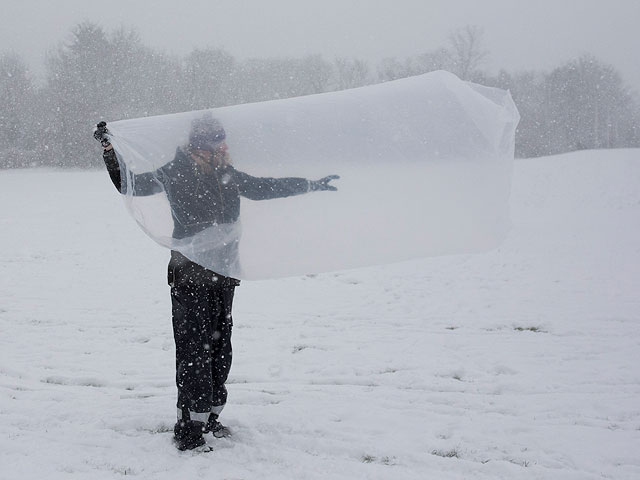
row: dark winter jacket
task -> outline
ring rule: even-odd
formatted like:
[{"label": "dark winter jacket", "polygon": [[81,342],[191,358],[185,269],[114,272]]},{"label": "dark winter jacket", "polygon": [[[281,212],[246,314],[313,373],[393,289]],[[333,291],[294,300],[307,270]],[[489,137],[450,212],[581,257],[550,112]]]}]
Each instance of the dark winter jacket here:
[{"label": "dark winter jacket", "polygon": [[[240,195],[255,201],[292,196],[309,192],[309,183],[307,179],[294,177],[282,178],[254,177],[238,170],[229,165],[214,169],[209,173],[201,172],[188,154],[179,147],[173,160],[155,171],[131,176],[123,185],[119,162],[113,149],[104,152],[103,157],[111,178],[118,191],[125,194],[129,188],[135,196],[147,196],[165,191],[170,205],[174,223],[173,238],[180,239],[191,236],[212,225],[233,223],[238,220],[240,213]],[[175,284],[188,282],[205,283],[234,280],[216,274],[189,260],[178,252],[172,251],[169,267],[169,284]],[[237,242],[227,245],[223,257],[229,259],[237,257]]]}]

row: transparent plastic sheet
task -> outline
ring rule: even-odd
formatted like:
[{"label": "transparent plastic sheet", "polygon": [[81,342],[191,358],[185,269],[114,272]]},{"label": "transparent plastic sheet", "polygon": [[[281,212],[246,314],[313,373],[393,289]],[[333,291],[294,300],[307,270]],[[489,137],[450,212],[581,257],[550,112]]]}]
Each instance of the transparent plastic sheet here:
[{"label": "transparent plastic sheet", "polygon": [[[438,72],[351,90],[266,102],[107,123],[123,174],[122,182],[127,207],[143,230],[158,243],[219,274],[242,279],[270,278],[351,268],[442,254],[477,252],[497,247],[509,228],[508,204],[514,149],[514,137],[519,115],[508,92],[461,81],[449,72]],[[216,169],[199,178],[197,169],[184,166],[191,160],[189,147],[196,122],[206,117],[215,118],[224,129],[229,159],[234,170]],[[315,180],[332,173],[342,178],[330,182],[338,191],[312,191],[282,198],[248,199],[242,172],[258,179],[292,177]],[[270,186],[251,184],[261,192]],[[281,195],[277,182],[272,196]],[[228,197],[231,188],[240,201]]]}]

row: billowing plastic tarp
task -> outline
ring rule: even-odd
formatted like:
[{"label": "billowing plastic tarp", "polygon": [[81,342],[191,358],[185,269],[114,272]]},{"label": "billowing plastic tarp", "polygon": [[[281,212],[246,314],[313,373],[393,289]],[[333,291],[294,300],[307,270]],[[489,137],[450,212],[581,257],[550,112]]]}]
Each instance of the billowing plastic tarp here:
[{"label": "billowing plastic tarp", "polygon": [[[449,72],[438,72],[351,90],[223,108],[113,122],[107,124],[123,175],[122,183],[127,206],[139,225],[152,239],[215,272],[240,279],[255,279],[314,273],[398,261],[418,257],[456,253],[478,252],[496,247],[509,229],[508,204],[514,149],[514,137],[519,115],[508,92],[461,81]],[[224,139],[227,150],[222,163],[206,166],[194,158],[200,148],[214,150]],[[317,191],[304,179],[315,180],[334,174],[341,176],[326,183],[338,189]],[[209,146],[196,144],[209,135]]]}]

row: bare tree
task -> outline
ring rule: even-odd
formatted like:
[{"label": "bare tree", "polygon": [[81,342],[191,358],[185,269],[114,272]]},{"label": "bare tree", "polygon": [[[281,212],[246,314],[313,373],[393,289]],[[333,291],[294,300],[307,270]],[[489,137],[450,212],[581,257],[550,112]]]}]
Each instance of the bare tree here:
[{"label": "bare tree", "polygon": [[189,100],[188,109],[200,109],[211,108],[228,105],[234,103],[237,69],[234,58],[224,50],[218,49],[194,49],[186,59],[185,77],[187,90],[186,95]]},{"label": "bare tree", "polygon": [[451,70],[463,80],[472,80],[479,70],[488,55],[488,50],[484,49],[482,43],[484,32],[481,27],[473,25],[468,25],[454,31],[450,34],[448,39],[450,48]]},{"label": "bare tree", "polygon": [[239,80],[239,103],[261,101],[287,98],[325,92],[329,90],[329,83],[332,73],[332,66],[319,55],[310,55],[299,59],[288,58],[250,59],[242,62]]},{"label": "bare tree", "polygon": [[412,76],[424,73],[423,67],[419,61],[412,57],[407,58],[402,61],[394,57],[382,59],[377,68],[378,75],[378,79],[380,82],[384,82]]},{"label": "bare tree", "polygon": [[445,48],[440,48],[424,53],[416,57],[415,61],[417,70],[421,73],[426,73],[438,70],[450,70],[452,61],[450,52]]},{"label": "bare tree", "polygon": [[299,60],[299,74],[300,90],[304,95],[311,94],[322,93],[328,91],[333,71],[331,64],[324,59],[321,55],[316,54],[314,55],[309,55]]},{"label": "bare tree", "polygon": [[337,90],[341,90],[363,86],[369,83],[369,67],[366,61],[354,58],[352,59],[341,57],[339,57],[334,60],[335,73],[336,77],[335,86]]}]

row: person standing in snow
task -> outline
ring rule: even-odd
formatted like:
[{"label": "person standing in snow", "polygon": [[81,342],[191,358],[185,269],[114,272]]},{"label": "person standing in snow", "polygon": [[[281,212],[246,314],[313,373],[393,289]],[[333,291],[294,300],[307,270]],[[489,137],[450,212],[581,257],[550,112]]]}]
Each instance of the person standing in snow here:
[{"label": "person standing in snow", "polygon": [[[174,440],[179,450],[190,450],[206,444],[203,434],[210,432],[216,437],[228,436],[231,432],[217,420],[227,401],[226,382],[232,362],[231,332],[232,328],[232,304],[235,288],[241,281],[209,270],[190,260],[178,251],[172,250],[168,270],[168,282],[171,288],[173,330],[176,348],[177,420],[174,429]],[[340,177],[333,175],[314,181],[301,178],[277,178],[255,177],[235,169],[230,162],[225,132],[221,124],[208,113],[192,121],[188,144],[177,149],[174,159],[154,172],[135,175],[133,179],[134,190],[128,193],[138,196],[146,196],[164,192],[168,198],[174,223],[173,238],[178,240],[190,237],[209,227],[232,224],[238,220],[240,212],[240,196],[253,200],[263,200],[303,194],[311,191],[338,190],[329,182]],[[94,131],[94,137],[102,143],[104,161],[114,186],[122,195],[127,193],[121,164],[110,141],[110,135],[105,122],[99,122]],[[225,267],[238,266],[238,240],[223,244],[215,253]]]}]

